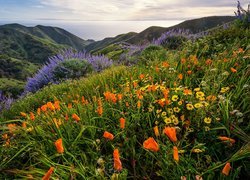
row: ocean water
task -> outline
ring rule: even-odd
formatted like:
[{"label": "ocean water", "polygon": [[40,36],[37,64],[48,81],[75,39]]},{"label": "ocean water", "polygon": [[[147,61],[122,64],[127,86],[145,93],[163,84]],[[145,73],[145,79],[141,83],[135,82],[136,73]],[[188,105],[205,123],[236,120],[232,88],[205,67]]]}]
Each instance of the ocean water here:
[{"label": "ocean water", "polygon": [[0,24],[18,23],[27,26],[45,25],[46,26],[54,26],[62,28],[82,38],[83,39],[88,39],[101,40],[107,37],[113,37],[120,34],[131,32],[140,32],[147,28],[151,26],[155,26],[168,27],[175,25],[183,21],[172,20],[164,21],[72,21],[50,20],[44,20],[22,21],[9,21],[5,20],[7,21],[0,21]]}]

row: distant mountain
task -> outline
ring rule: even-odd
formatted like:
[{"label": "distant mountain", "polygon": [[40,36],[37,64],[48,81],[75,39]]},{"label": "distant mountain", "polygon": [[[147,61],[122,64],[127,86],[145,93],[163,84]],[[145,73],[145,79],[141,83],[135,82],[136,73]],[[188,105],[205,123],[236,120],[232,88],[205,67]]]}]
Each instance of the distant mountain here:
[{"label": "distant mountain", "polygon": [[100,41],[97,41],[87,46],[86,45],[86,50],[91,52],[95,52],[104,48],[112,44],[119,42],[127,42],[133,44],[138,44],[151,41],[155,38],[157,38],[163,33],[169,30],[174,29],[189,29],[191,33],[196,33],[198,32],[207,30],[223,24],[226,23],[230,22],[236,19],[234,16],[212,16],[210,17],[205,17],[197,19],[189,20],[183,22],[174,26],[170,27],[160,27],[154,26],[150,27],[139,33],[131,33],[119,35],[115,37],[111,38],[106,38]]}]

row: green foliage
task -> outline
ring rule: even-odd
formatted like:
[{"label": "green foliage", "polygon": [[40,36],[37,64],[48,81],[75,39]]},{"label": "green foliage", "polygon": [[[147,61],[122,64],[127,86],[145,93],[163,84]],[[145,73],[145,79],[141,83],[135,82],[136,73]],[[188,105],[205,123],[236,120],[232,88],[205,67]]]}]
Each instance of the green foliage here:
[{"label": "green foliage", "polygon": [[38,68],[38,66],[34,64],[24,60],[15,59],[7,56],[5,55],[0,55],[0,78],[5,78],[3,77],[10,78],[11,78],[19,80],[26,81],[27,77],[30,77]]},{"label": "green foliage", "polygon": [[55,76],[56,80],[61,81],[67,79],[74,79],[82,77],[89,73],[93,71],[93,68],[91,64],[86,61],[88,60],[73,59],[69,59],[67,60],[62,62],[58,64],[58,66],[54,69],[53,73]]},{"label": "green foliage", "polygon": [[182,36],[171,36],[167,38],[166,37],[165,43],[162,44],[163,47],[166,48],[170,50],[174,50],[181,49],[186,41],[187,41],[187,38],[186,38]]},{"label": "green foliage", "polygon": [[115,44],[112,44],[100,50],[95,52],[94,54],[102,54],[109,58],[110,59],[114,60],[115,61],[119,60],[120,56],[126,51],[119,45]]},{"label": "green foliage", "polygon": [[8,78],[0,78],[0,90],[3,91],[4,94],[7,94],[15,98],[19,96],[23,92],[25,84],[25,82],[14,79]]},{"label": "green foliage", "polygon": [[166,49],[162,48],[164,47],[154,45],[150,45],[150,46],[143,50],[138,58],[139,58],[139,63],[143,64],[147,64],[152,61],[158,60],[162,61],[166,59],[166,55],[167,53]]}]

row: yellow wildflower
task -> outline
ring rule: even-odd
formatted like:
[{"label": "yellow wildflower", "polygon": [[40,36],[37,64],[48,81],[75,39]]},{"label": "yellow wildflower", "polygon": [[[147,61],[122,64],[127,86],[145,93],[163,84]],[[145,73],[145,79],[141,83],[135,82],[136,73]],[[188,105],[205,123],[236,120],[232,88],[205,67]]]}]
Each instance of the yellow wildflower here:
[{"label": "yellow wildflower", "polygon": [[199,91],[200,92],[196,92],[196,96],[197,98],[202,97],[206,96],[205,95],[203,92]]},{"label": "yellow wildflower", "polygon": [[191,104],[186,104],[187,111],[188,110],[193,110],[194,108],[195,107]]},{"label": "yellow wildflower", "polygon": [[180,109],[181,108],[177,107],[172,108],[175,110],[173,111],[177,113],[180,112]]},{"label": "yellow wildflower", "polygon": [[172,101],[177,101],[179,99],[178,95],[173,95],[172,97]]},{"label": "yellow wildflower", "polygon": [[194,91],[196,92],[200,91],[200,88],[195,88]]},{"label": "yellow wildflower", "polygon": [[171,116],[172,122],[176,125],[178,125],[179,121],[177,117],[174,115]]},{"label": "yellow wildflower", "polygon": [[202,108],[204,106],[200,103],[197,103],[193,106],[198,109],[198,108]]},{"label": "yellow wildflower", "polygon": [[178,105],[182,105],[183,103],[183,101],[179,101],[178,104]]},{"label": "yellow wildflower", "polygon": [[199,149],[197,148],[193,149],[192,152],[196,153],[200,153],[204,151],[204,150]]},{"label": "yellow wildflower", "polygon": [[205,119],[204,117],[204,122],[208,124],[210,124],[212,120],[210,117],[206,117]]},{"label": "yellow wildflower", "polygon": [[164,121],[166,124],[170,124],[171,122],[171,118],[168,118],[168,117],[164,119]]},{"label": "yellow wildflower", "polygon": [[228,87],[222,87],[220,92],[223,93],[224,93],[230,90],[230,88]]},{"label": "yellow wildflower", "polygon": [[167,110],[169,114],[173,114],[173,109],[172,108],[168,108]]},{"label": "yellow wildflower", "polygon": [[161,115],[163,117],[165,117],[167,114],[164,110]]}]

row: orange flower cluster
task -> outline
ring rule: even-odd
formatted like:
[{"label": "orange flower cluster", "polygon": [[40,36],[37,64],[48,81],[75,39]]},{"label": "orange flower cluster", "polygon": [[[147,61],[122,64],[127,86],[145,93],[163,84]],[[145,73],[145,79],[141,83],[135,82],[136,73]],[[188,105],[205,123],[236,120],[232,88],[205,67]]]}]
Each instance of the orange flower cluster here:
[{"label": "orange flower cluster", "polygon": [[143,142],[143,146],[144,148],[155,152],[159,151],[159,147],[158,143],[153,139],[155,138],[149,137],[148,139]]},{"label": "orange flower cluster", "polygon": [[118,102],[117,101],[117,95],[108,91],[106,92],[104,92],[105,100],[110,101],[114,103]]}]

